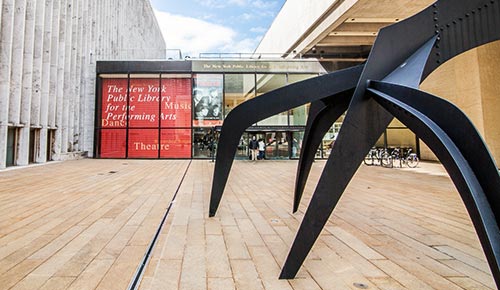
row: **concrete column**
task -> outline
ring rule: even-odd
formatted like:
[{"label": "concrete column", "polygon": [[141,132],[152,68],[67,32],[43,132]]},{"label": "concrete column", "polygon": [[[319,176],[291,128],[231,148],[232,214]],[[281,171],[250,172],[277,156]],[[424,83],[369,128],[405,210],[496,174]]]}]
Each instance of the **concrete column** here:
[{"label": "concrete column", "polygon": [[56,90],[57,94],[56,99],[56,122],[55,122],[57,129],[55,133],[54,150],[54,161],[61,158],[62,147],[61,149],[62,141],[63,106],[64,86],[64,76],[65,68],[66,52],[65,48],[66,36],[66,25],[67,7],[69,0],[61,0],[60,15],[58,53],[57,81],[57,86]]},{"label": "concrete column", "polygon": [[[9,101],[9,122],[15,125],[20,125],[21,90],[22,84],[23,59],[24,45],[24,36],[26,13],[26,0],[15,0],[13,31],[12,45],[11,68],[10,98]],[[18,152],[17,157],[18,157],[25,152]],[[18,164],[18,159],[15,163]]]},{"label": "concrete column", "polygon": [[88,32],[90,20],[89,13],[88,14],[89,6],[89,0],[83,0],[83,4],[81,12],[81,44],[80,59],[79,64],[80,66],[79,75],[77,78],[79,89],[77,99],[75,113],[76,111],[75,130],[75,134],[77,137],[77,142],[75,145],[75,149],[78,151],[85,151],[83,142],[84,142],[83,130],[84,126],[83,121],[83,109],[84,105],[83,101],[86,93],[85,80],[88,79],[88,67],[87,65],[89,52],[89,41]]},{"label": "concrete column", "polygon": [[[4,10],[0,11],[0,23],[1,25],[2,16],[3,12],[2,14],[3,11]],[[0,0],[0,9],[2,9],[3,5],[3,0]]]},{"label": "concrete column", "polygon": [[78,152],[78,144],[79,140],[78,131],[78,120],[79,116],[78,112],[79,108],[80,81],[82,65],[81,67],[81,55],[83,43],[82,42],[82,19],[83,5],[86,0],[79,0],[77,9],[78,11],[76,30],[77,28],[76,51],[75,66],[76,68],[74,78],[74,93],[72,102],[73,102],[70,113],[71,117],[70,128],[71,130],[70,139],[73,145],[72,144],[73,151]]},{"label": "concrete column", "polygon": [[79,24],[80,12],[82,0],[77,0],[79,1],[74,2],[72,22],[72,53],[70,75],[70,93],[68,97],[69,101],[68,124],[68,152],[76,151],[74,147],[75,143],[75,135],[74,131],[75,117],[75,112],[76,102],[78,91],[79,82],[76,81],[77,77],[77,72],[80,68],[78,64],[79,55],[80,47],[81,47],[80,38]]},{"label": "concrete column", "polygon": [[51,51],[51,66],[49,86],[49,99],[48,126],[52,128],[56,128],[56,104],[58,73],[58,65],[59,61],[58,54],[59,50],[58,50],[60,22],[61,12],[60,14],[61,0],[55,0],[53,3],[53,17],[52,28]]},{"label": "concrete column", "polygon": [[42,90],[42,76],[43,54],[43,40],[45,20],[46,1],[42,1],[41,7],[37,7],[36,15],[35,20],[35,36],[34,43],[33,60],[32,83],[31,110],[30,124],[34,126],[40,126],[40,105]]},{"label": "concrete column", "polygon": [[80,121],[82,117],[81,112],[81,101],[84,90],[81,80],[85,77],[84,71],[86,68],[87,43],[86,34],[88,14],[88,0],[81,0],[81,6],[79,10],[79,22],[78,26],[79,36],[79,41],[77,63],[78,68],[76,78],[75,110],[74,117],[74,147],[75,151],[82,151],[82,143],[83,139],[81,137],[81,123]]},{"label": "concrete column", "polygon": [[14,0],[3,0],[1,13],[2,15],[0,26],[0,169],[5,168],[6,166],[7,141],[8,123],[9,102],[10,84],[10,77],[12,49],[12,37],[14,17]]},{"label": "concrete column", "polygon": [[106,46],[106,57],[109,59],[113,59],[112,47],[113,33],[113,29],[114,23],[113,25],[114,18],[114,14],[111,13],[112,9],[112,1],[106,1],[106,7],[105,14],[108,19],[108,21],[106,21],[106,37],[104,40],[104,42]]},{"label": "concrete column", "polygon": [[90,157],[93,157],[94,137],[94,123],[95,103],[96,61],[97,56],[98,58],[97,49],[97,25],[98,21],[97,17],[98,13],[98,6],[101,1],[97,0],[90,0],[89,18],[91,19],[90,36],[90,49],[92,53],[89,58],[88,69],[88,78],[85,85],[86,87],[86,93],[83,101],[84,103],[84,111],[83,115],[84,121],[84,150],[88,151]]},{"label": "concrete column", "polygon": [[20,130],[19,143],[19,151],[17,165],[25,165],[29,163],[29,147],[31,107],[32,81],[33,58],[35,26],[35,16],[37,3],[43,3],[43,0],[28,0],[26,3],[26,17],[24,37],[24,54],[22,78],[21,110],[20,113],[20,122],[26,126]]},{"label": "concrete column", "polygon": [[42,86],[41,102],[40,107],[40,124],[43,129],[40,133],[39,139],[40,145],[39,143],[36,159],[37,162],[46,162],[47,135],[48,117],[49,95],[50,91],[51,67],[52,30],[52,22],[54,22],[53,11],[53,0],[46,0],[46,4],[44,20],[43,52],[42,57],[42,78],[41,82]]},{"label": "concrete column", "polygon": [[60,124],[62,132],[61,145],[61,153],[64,154],[68,152],[69,132],[68,133],[69,115],[69,107],[70,103],[69,100],[71,92],[71,71],[72,49],[72,19],[75,1],[78,0],[68,0],[66,15],[67,15],[66,21],[65,48],[64,74],[63,97],[62,120]]}]

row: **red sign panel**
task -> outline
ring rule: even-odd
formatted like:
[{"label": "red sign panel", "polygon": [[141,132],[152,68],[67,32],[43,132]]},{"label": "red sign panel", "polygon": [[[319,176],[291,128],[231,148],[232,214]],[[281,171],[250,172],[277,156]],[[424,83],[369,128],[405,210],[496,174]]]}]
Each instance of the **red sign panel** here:
[{"label": "red sign panel", "polygon": [[101,127],[106,128],[125,128],[127,124],[127,120],[126,116],[127,112],[127,79],[103,79],[102,84],[102,99],[101,122]]},{"label": "red sign panel", "polygon": [[131,79],[130,82],[129,102],[130,106],[129,111],[129,127],[159,127],[159,79]]},{"label": "red sign panel", "polygon": [[[127,79],[102,79],[102,86],[100,155],[101,158],[158,158],[159,154],[163,158],[191,158],[191,129],[192,116],[191,95],[192,87],[190,78],[178,78],[174,79],[166,78],[161,80],[161,92],[159,79],[142,79],[130,79],[129,88]],[[109,128],[122,128],[120,129],[107,129]],[[126,153],[128,145],[128,156]]]},{"label": "red sign panel", "polygon": [[159,148],[158,143],[158,129],[130,129],[129,132],[128,155],[129,158],[158,158],[158,152]]},{"label": "red sign panel", "polygon": [[162,79],[162,92],[161,127],[191,127],[191,79],[187,78],[178,78],[176,79]]},{"label": "red sign panel", "polygon": [[191,158],[191,130],[187,129],[162,129],[161,132],[161,154],[160,152],[162,158]]},{"label": "red sign panel", "polygon": [[100,151],[101,149],[100,156],[102,158],[125,158],[126,148],[126,129],[102,129],[101,132],[101,144]]}]

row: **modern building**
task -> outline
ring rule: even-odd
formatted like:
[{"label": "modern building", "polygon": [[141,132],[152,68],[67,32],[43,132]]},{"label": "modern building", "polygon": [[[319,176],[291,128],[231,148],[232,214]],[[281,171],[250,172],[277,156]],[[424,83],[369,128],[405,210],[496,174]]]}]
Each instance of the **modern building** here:
[{"label": "modern building", "polygon": [[30,163],[41,163],[51,160],[63,160],[84,155],[92,156],[94,143],[95,81],[96,71],[96,62],[100,60],[127,59],[165,59],[165,44],[149,1],[145,0],[124,1],[114,0],[1,0],[0,25],[0,169],[14,165],[26,165]]},{"label": "modern building", "polygon": [[[395,23],[415,14],[433,3],[433,0],[418,1],[404,0],[385,0],[381,1],[359,0],[323,0],[313,1],[287,0],[255,52],[256,55],[271,53],[280,54],[285,58],[314,58],[319,60],[328,71],[332,71],[361,63],[366,60],[380,28]],[[500,43],[498,41],[469,51],[445,63],[429,76],[421,85],[422,89],[451,101],[465,112],[481,133],[498,165],[500,162],[500,130],[497,125],[500,121],[500,104],[498,100],[500,67]],[[379,146],[393,146],[418,148],[422,159],[435,159],[433,153],[411,132],[395,119],[378,143]]]},{"label": "modern building", "polygon": [[[317,60],[224,60],[194,59],[181,61],[101,61],[97,63],[97,92],[95,132],[95,157],[103,158],[210,158],[214,151],[218,131],[228,113],[236,106],[247,100],[286,85],[326,73]],[[237,152],[236,158],[248,158],[248,141],[253,135],[266,141],[266,158],[279,159],[298,158],[305,127],[308,110],[308,104],[271,117],[249,127],[242,137]]]},{"label": "modern building", "polygon": [[[434,1],[411,1],[327,0],[311,1],[287,0],[251,59],[204,59],[166,60],[165,44],[148,0],[135,1],[59,0],[2,0],[0,41],[0,167],[74,158],[81,156],[104,158],[210,158],[214,148],[212,142],[229,111],[243,101],[291,83],[361,63],[366,60],[380,28],[398,22],[422,10]],[[496,79],[500,69],[500,43],[496,42],[473,50],[449,61],[428,77],[421,85],[425,90],[452,101],[465,111],[482,134],[496,160],[500,161],[500,132],[495,125],[500,119],[500,103],[495,99],[500,86]],[[237,158],[248,158],[248,140],[253,135],[266,141],[266,158],[298,158],[308,111],[308,104],[252,125],[243,135],[237,153]],[[377,146],[410,147],[424,159],[436,158],[425,144],[399,121],[395,120],[377,142]],[[317,153],[317,158],[326,158],[342,123],[342,116],[326,135]],[[265,59],[271,55],[282,59]]]}]

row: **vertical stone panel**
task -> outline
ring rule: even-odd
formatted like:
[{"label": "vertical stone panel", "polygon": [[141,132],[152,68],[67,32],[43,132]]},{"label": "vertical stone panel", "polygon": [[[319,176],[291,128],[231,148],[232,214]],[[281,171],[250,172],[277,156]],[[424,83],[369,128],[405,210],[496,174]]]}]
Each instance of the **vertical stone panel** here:
[{"label": "vertical stone panel", "polygon": [[88,79],[85,80],[86,92],[83,102],[84,134],[84,147],[81,149],[88,151],[91,158],[93,156],[94,138],[94,131],[95,105],[96,65],[96,61],[97,27],[97,14],[98,0],[89,0],[90,4],[89,18],[91,19],[90,36],[90,50],[94,52],[89,56],[88,71]]},{"label": "vertical stone panel", "polygon": [[103,18],[103,6],[104,6],[102,1],[98,1],[96,4],[96,15],[97,13],[96,22],[96,41],[95,45],[96,49],[96,61],[102,59],[103,49],[102,41],[103,35],[103,24],[102,26]]},{"label": "vertical stone panel", "polygon": [[61,146],[62,140],[63,107],[64,85],[65,68],[66,52],[65,48],[66,36],[66,28],[67,6],[70,0],[61,0],[59,24],[59,32],[58,55],[57,81],[56,110],[56,120],[55,125],[57,129],[55,133],[55,138],[53,146],[54,154],[54,159],[60,159],[62,150]]},{"label": "vertical stone panel", "polygon": [[81,117],[80,109],[81,99],[82,94],[83,90],[81,84],[81,79],[83,78],[85,65],[84,63],[85,55],[84,51],[85,47],[85,33],[84,28],[86,25],[86,10],[87,0],[82,0],[79,2],[78,27],[77,61],[77,68],[75,82],[76,91],[75,93],[74,110],[73,139],[73,147],[74,151],[80,151],[81,145],[80,121]]},{"label": "vertical stone panel", "polygon": [[54,19],[58,20],[53,15],[53,2],[58,0],[46,0],[46,5],[44,21],[43,51],[42,58],[42,81],[40,105],[40,125],[42,129],[39,136],[40,144],[37,151],[36,158],[35,156],[37,162],[45,162],[46,160],[47,133],[48,121],[48,109],[50,97],[51,64],[52,34],[57,32],[52,31]]},{"label": "vertical stone panel", "polygon": [[35,34],[34,45],[33,58],[32,85],[31,108],[30,125],[39,126],[40,124],[40,106],[42,90],[42,76],[43,54],[43,41],[45,18],[45,12],[47,8],[47,1],[41,1],[44,3],[38,3],[35,20]]},{"label": "vertical stone panel", "polygon": [[0,169],[6,167],[7,143],[8,122],[9,108],[10,82],[11,69],[12,43],[12,37],[14,17],[14,0],[3,0],[1,13],[2,15],[0,26]]},{"label": "vertical stone panel", "polygon": [[29,154],[30,120],[31,99],[32,87],[32,80],[33,58],[35,26],[35,18],[37,3],[42,3],[42,0],[37,1],[35,0],[28,0],[26,3],[26,16],[25,21],[24,44],[23,60],[22,83],[20,121],[25,126],[20,130],[19,143],[19,151],[17,165],[24,165],[29,163]]},{"label": "vertical stone panel", "polygon": [[[0,9],[2,9],[3,4],[3,0],[0,0]],[[1,25],[2,15],[3,14],[2,11],[0,11],[0,23]]]},{"label": "vertical stone panel", "polygon": [[12,46],[11,67],[10,100],[9,98],[9,122],[15,125],[20,125],[20,116],[22,81],[23,56],[24,48],[24,36],[26,13],[26,0],[15,0],[14,17]]},{"label": "vertical stone panel", "polygon": [[66,15],[65,51],[64,72],[63,99],[62,115],[62,119],[59,127],[62,132],[61,139],[61,153],[65,153],[68,152],[69,132],[68,133],[69,119],[69,111],[71,88],[71,72],[72,50],[73,29],[72,23],[73,23],[72,19],[74,14],[74,5],[76,0],[68,0]]},{"label": "vertical stone panel", "polygon": [[51,54],[50,58],[51,62],[50,67],[49,96],[48,117],[48,125],[51,129],[56,127],[56,104],[58,73],[58,65],[59,61],[58,52],[59,41],[60,19],[61,15],[60,11],[61,5],[61,0],[54,0],[53,5],[53,13],[52,29],[51,50]]},{"label": "vertical stone panel", "polygon": [[68,99],[69,104],[68,109],[68,123],[67,127],[68,135],[68,147],[67,152],[73,152],[75,143],[74,136],[74,125],[75,111],[77,88],[76,75],[77,77],[77,62],[79,51],[79,32],[78,28],[79,16],[79,10],[81,7],[81,0],[73,1],[72,31],[71,52],[70,74],[70,78],[69,95],[65,95]]}]

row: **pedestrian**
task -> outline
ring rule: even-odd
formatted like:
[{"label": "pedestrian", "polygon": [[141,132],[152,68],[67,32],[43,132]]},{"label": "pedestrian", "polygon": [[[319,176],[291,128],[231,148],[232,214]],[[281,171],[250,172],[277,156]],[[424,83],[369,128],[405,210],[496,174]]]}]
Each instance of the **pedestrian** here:
[{"label": "pedestrian", "polygon": [[254,161],[257,160],[258,150],[258,143],[256,139],[256,138],[255,134],[252,138],[252,139],[249,144],[249,148],[251,152],[251,157],[250,159]]},{"label": "pedestrian", "polygon": [[261,137],[258,141],[258,149],[259,153],[258,158],[260,160],[264,160],[265,158],[265,143]]}]

